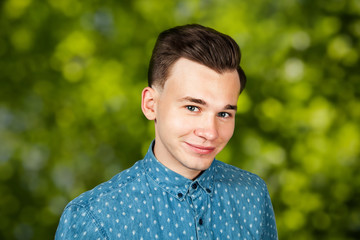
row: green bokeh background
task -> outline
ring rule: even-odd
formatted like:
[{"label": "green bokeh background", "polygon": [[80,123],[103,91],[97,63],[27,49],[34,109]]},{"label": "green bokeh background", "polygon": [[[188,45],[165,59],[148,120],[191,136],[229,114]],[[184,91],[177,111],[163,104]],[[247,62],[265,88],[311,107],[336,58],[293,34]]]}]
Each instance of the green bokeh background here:
[{"label": "green bokeh background", "polygon": [[147,68],[152,48],[159,32],[172,26],[195,22],[212,27],[233,37],[240,45],[243,56],[242,65],[248,77],[247,87],[240,97],[234,137],[218,158],[223,161],[258,174],[267,182],[274,206],[280,239],[360,239],[360,102],[359,98],[360,88],[360,0],[331,0],[325,1],[297,0],[268,1],[232,0],[163,1],[135,0],[84,1],[66,0],[5,0],[0,3],[0,239],[52,239],[62,211],[68,201],[132,165],[135,161],[142,158],[154,136],[153,124],[143,117],[140,107],[140,95],[147,82]]}]

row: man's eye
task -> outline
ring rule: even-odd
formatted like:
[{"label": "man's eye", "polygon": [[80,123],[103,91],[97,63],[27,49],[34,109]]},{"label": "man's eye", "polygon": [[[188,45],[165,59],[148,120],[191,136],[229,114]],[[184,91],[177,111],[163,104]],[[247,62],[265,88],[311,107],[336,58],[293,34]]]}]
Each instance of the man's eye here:
[{"label": "man's eye", "polygon": [[232,115],[226,112],[221,112],[217,115],[222,118],[226,118],[231,116]]},{"label": "man's eye", "polygon": [[191,106],[186,106],[186,108],[190,111],[195,112],[199,111],[199,108],[195,106],[193,106],[189,105]]}]

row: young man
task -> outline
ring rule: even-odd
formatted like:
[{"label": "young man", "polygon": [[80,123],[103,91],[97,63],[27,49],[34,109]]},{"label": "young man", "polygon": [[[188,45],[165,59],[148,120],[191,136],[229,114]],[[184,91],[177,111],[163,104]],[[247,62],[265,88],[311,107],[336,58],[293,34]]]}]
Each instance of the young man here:
[{"label": "young man", "polygon": [[244,72],[240,67],[240,49],[233,39],[212,29],[197,25],[186,25],[167,30],[159,35],[150,63],[148,80],[150,85],[142,91],[142,111],[149,120],[154,120],[155,130],[155,137],[144,159],[135,163],[133,167],[118,174],[110,180],[83,194],[68,204],[61,218],[56,234],[56,239],[277,239],[277,231],[271,202],[265,183],[256,175],[215,160],[215,156],[222,150],[233,135],[238,96],[244,88],[246,80]]}]

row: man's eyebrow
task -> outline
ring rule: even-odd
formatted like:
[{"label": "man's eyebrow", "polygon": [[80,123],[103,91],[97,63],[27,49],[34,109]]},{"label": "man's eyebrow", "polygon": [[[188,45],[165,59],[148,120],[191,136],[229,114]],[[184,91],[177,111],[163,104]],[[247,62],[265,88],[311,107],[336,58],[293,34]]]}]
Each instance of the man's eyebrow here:
[{"label": "man's eyebrow", "polygon": [[[190,97],[185,97],[178,100],[181,102],[186,101],[195,103],[205,106],[207,106],[207,104],[204,100],[196,98]],[[236,112],[237,108],[237,107],[238,106],[229,104],[224,107],[225,110],[235,110]]]},{"label": "man's eyebrow", "polygon": [[236,105],[232,105],[228,104],[229,105],[226,105],[224,109],[231,110],[235,110],[236,111],[237,110],[237,106]]},{"label": "man's eyebrow", "polygon": [[207,104],[204,100],[196,98],[190,97],[183,97],[185,98],[181,98],[179,101],[183,102],[184,101],[192,102],[195,103],[206,106]]}]

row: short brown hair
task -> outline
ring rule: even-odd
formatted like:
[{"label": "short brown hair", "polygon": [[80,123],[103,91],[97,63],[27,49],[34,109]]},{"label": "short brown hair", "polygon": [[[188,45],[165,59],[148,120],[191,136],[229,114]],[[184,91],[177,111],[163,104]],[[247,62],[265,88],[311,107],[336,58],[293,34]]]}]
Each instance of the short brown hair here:
[{"label": "short brown hair", "polygon": [[149,66],[148,77],[148,84],[150,87],[156,85],[163,87],[173,64],[182,57],[204,65],[220,73],[229,70],[237,70],[240,81],[240,94],[245,87],[246,81],[246,77],[244,72],[240,66],[241,54],[240,49],[236,42],[229,36],[221,33],[211,28],[202,26],[197,24],[188,24],[190,25],[179,26],[166,30],[159,34],[158,38],[153,51]]}]

